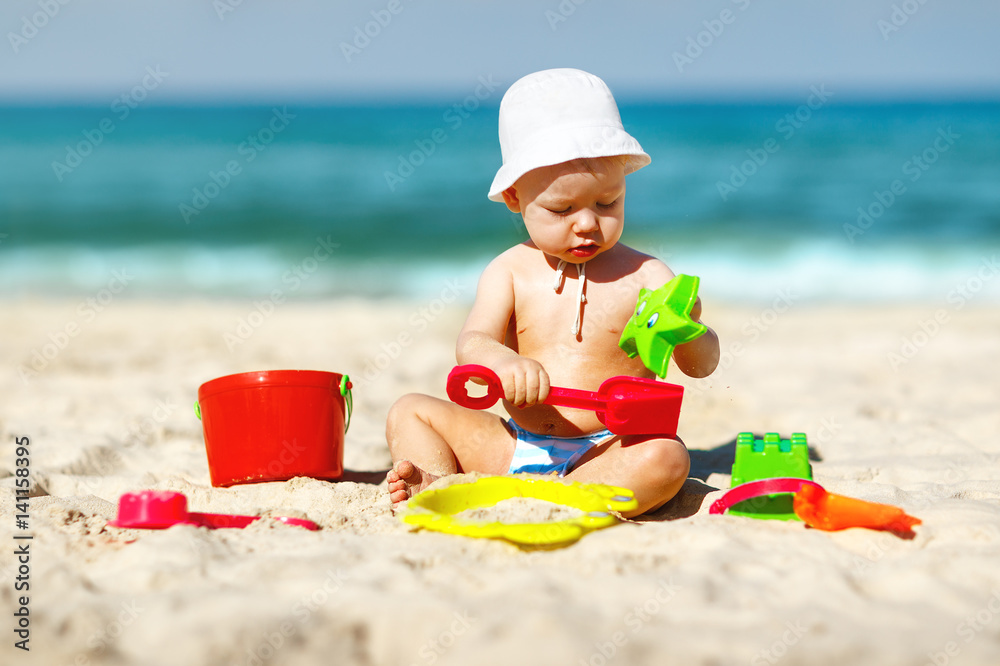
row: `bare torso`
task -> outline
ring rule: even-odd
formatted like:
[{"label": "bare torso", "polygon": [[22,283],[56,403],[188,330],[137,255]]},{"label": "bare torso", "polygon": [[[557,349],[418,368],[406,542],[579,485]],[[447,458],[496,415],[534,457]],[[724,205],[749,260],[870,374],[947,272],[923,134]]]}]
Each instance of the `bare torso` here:
[{"label": "bare torso", "polygon": [[[662,262],[620,244],[586,263],[586,302],[583,307],[580,335],[576,336],[571,331],[578,309],[578,277],[575,265],[566,264],[562,289],[554,292],[555,260],[527,243],[508,250],[513,282],[514,307],[507,333],[506,345],[521,355],[538,361],[545,369],[553,386],[594,391],[608,378],[619,375],[653,377],[638,358],[631,359],[617,346],[622,331],[632,314],[641,288],[657,288],[671,278],[672,274]],[[519,408],[505,401],[506,410],[520,426],[535,433],[557,436],[576,436],[605,428],[594,412],[546,405]]]}]

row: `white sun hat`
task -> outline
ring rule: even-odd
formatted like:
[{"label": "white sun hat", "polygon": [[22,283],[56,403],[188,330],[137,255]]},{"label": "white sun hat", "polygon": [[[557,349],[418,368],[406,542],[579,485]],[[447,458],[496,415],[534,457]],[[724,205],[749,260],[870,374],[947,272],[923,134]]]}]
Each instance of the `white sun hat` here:
[{"label": "white sun hat", "polygon": [[652,160],[635,139],[624,130],[616,103],[607,85],[598,77],[580,70],[566,68],[545,70],[528,75],[515,82],[506,92],[501,102],[499,114],[499,135],[503,164],[497,173],[489,191],[489,200],[503,202],[502,192],[511,186],[524,174],[534,169],[581,158],[624,156],[628,158],[626,174],[631,173],[649,164]]}]

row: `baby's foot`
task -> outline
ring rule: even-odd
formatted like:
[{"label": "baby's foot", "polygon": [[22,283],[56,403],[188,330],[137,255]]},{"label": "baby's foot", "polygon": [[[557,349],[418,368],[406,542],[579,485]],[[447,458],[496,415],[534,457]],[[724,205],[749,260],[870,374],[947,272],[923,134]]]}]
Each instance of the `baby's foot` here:
[{"label": "baby's foot", "polygon": [[394,464],[393,468],[387,473],[388,489],[394,512],[402,502],[403,503],[439,478],[440,477],[429,473],[421,469],[408,460],[400,460]]}]

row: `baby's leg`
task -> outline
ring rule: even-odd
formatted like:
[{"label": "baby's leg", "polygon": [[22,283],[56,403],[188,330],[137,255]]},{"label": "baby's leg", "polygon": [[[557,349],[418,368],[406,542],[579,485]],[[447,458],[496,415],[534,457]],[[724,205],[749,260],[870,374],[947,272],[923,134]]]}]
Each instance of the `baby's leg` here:
[{"label": "baby's leg", "polygon": [[399,399],[389,411],[386,427],[386,437],[394,465],[387,475],[391,500],[394,505],[407,499],[441,476],[456,473],[474,471],[500,475],[506,472],[512,459],[515,441],[500,418],[492,413],[468,409],[447,401],[419,394],[408,394]]},{"label": "baby's leg", "polygon": [[691,465],[686,447],[677,439],[636,436],[621,436],[588,451],[566,477],[574,481],[608,484],[632,489],[639,504],[636,510],[623,514],[628,517],[638,515],[661,506],[676,495],[686,480]]}]

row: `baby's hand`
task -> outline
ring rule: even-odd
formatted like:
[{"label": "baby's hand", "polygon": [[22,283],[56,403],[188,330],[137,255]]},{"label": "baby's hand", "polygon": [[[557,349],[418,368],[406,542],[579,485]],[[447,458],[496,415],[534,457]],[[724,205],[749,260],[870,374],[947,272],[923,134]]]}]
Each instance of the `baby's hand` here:
[{"label": "baby's hand", "polygon": [[702,304],[700,296],[699,296],[692,307],[689,316],[692,321],[696,322],[700,322],[700,319],[702,311]]},{"label": "baby's hand", "polygon": [[502,361],[494,368],[502,383],[506,400],[517,406],[528,406],[540,403],[547,397],[550,389],[549,377],[542,365],[535,360],[520,356],[516,356]]}]

